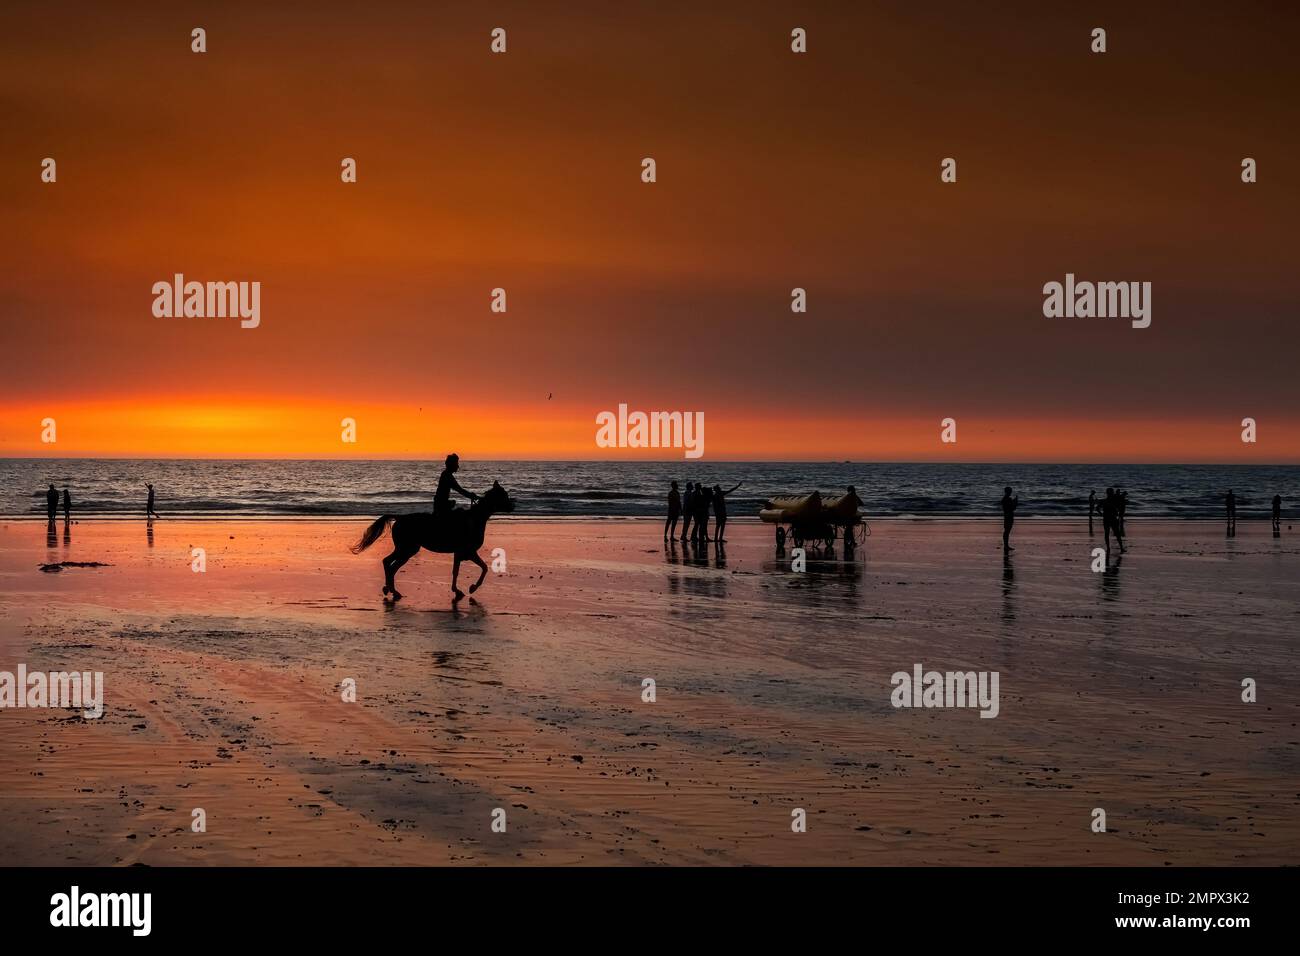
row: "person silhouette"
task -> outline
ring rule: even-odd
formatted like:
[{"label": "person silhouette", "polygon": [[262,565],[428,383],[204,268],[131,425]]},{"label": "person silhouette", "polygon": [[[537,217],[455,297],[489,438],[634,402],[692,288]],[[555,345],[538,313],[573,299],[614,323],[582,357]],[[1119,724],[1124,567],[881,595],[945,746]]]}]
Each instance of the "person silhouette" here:
[{"label": "person silhouette", "polygon": [[1225,496],[1225,502],[1227,529],[1227,536],[1235,536],[1236,514],[1236,497],[1233,490],[1230,488]]},{"label": "person silhouette", "polygon": [[1001,506],[1004,524],[1003,535],[1004,551],[1015,550],[1009,543],[1009,538],[1014,522],[1014,516],[1018,503],[1018,496],[1012,497],[1012,487],[1006,486],[1004,490],[1004,495],[1001,501]]},{"label": "person silhouette", "polygon": [[695,506],[695,528],[694,535],[700,545],[709,541],[708,533],[709,513],[711,502],[712,492],[700,482],[696,487]]},{"label": "person silhouette", "polygon": [[1094,518],[1097,508],[1097,501],[1095,491],[1090,489],[1088,507],[1088,518],[1089,532],[1090,536],[1094,534]]},{"label": "person silhouette", "polygon": [[719,485],[715,485],[712,490],[712,497],[714,514],[716,518],[715,529],[715,539],[718,544],[724,543],[723,533],[727,520],[725,497],[740,488],[743,482],[738,482],[735,486],[724,492]]},{"label": "person silhouette", "polygon": [[65,525],[70,521],[71,500],[68,488],[65,486],[62,493],[62,503]]},{"label": "person silhouette", "polygon": [[1102,512],[1105,550],[1110,552],[1110,535],[1114,533],[1122,555],[1126,550],[1123,540],[1123,532],[1119,517],[1120,502],[1118,496],[1113,488],[1108,487],[1100,507]]},{"label": "person silhouette", "polygon": [[672,481],[670,491],[667,502],[668,506],[668,513],[664,530],[664,539],[675,538],[676,528],[682,504],[677,481]]},{"label": "person silhouette", "polygon": [[694,482],[687,482],[682,504],[683,512],[683,528],[681,538],[683,543],[689,540],[692,523],[694,518],[695,500],[696,491]]},{"label": "person silhouette", "polygon": [[53,483],[51,483],[46,494],[48,519],[51,523],[55,521],[57,514],[59,499],[59,494]]},{"label": "person silhouette", "polygon": [[1282,500],[1279,494],[1275,494],[1272,500],[1272,528],[1274,537],[1280,537],[1280,529],[1281,507]]},{"label": "person silhouette", "polygon": [[146,482],[147,493],[146,514],[147,520],[151,520],[155,517],[158,517],[154,509],[155,501],[155,492],[153,484]]},{"label": "person silhouette", "polygon": [[1113,503],[1113,489],[1108,487],[1105,492],[1104,496],[1097,506],[1102,517],[1105,551],[1110,552],[1110,539],[1113,529],[1112,525]]},{"label": "person silhouette", "polygon": [[477,501],[479,496],[461,487],[454,476],[459,469],[459,456],[453,452],[446,457],[444,470],[440,474],[434,502],[433,512],[436,516],[448,513],[454,510],[455,506],[450,499],[450,492],[454,490],[466,497],[473,503]]},{"label": "person silhouette", "polygon": [[1116,492],[1117,506],[1117,524],[1121,538],[1126,532],[1125,520],[1127,503],[1127,491],[1121,488],[1117,488]]}]

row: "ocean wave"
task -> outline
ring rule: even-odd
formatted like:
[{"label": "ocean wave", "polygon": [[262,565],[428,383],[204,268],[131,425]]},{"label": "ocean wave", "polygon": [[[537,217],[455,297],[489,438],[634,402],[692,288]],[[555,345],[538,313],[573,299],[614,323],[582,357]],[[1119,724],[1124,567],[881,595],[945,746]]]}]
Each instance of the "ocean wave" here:
[{"label": "ocean wave", "polygon": [[[1233,488],[1240,518],[1267,517],[1274,493],[1283,496],[1284,514],[1300,502],[1300,470],[1294,466],[1027,465],[699,462],[691,462],[688,479],[728,487],[742,479],[745,485],[727,499],[729,518],[754,517],[766,498],[820,488],[826,494],[855,484],[869,517],[984,517],[997,515],[1003,485],[1011,485],[1020,497],[1019,518],[1074,516],[1086,521],[1088,493],[1119,485],[1129,490],[1129,517],[1221,518],[1224,492]],[[431,510],[439,464],[430,462],[173,461],[123,462],[86,460],[0,459],[0,515],[35,517],[45,514],[45,489],[50,482],[71,489],[74,516],[144,514],[143,479],[154,481],[157,491],[156,510],[163,515],[194,516],[346,517]],[[519,517],[630,517],[663,515],[671,479],[684,489],[680,462],[476,462],[457,477],[465,487],[484,491],[495,478],[511,491]]]}]

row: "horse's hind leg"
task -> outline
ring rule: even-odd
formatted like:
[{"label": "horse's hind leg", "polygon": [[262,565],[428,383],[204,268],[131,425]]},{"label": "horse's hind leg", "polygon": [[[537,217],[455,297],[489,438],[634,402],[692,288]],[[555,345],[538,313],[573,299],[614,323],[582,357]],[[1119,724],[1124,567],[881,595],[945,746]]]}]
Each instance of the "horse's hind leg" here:
[{"label": "horse's hind leg", "polygon": [[480,567],[480,574],[476,582],[470,586],[469,591],[472,595],[481,585],[487,572],[487,566],[477,552],[475,552],[467,558]]},{"label": "horse's hind leg", "polygon": [[462,558],[458,555],[455,555],[453,561],[453,567],[452,588],[454,600],[460,600],[466,595],[458,588],[457,583],[458,575]]},{"label": "horse's hind leg", "polygon": [[398,570],[414,556],[419,550],[418,546],[414,549],[403,549],[395,550],[391,555],[384,559],[386,574],[386,584],[384,588],[384,594],[391,594],[394,601],[399,600],[403,597],[395,588],[395,576]]},{"label": "horse's hind leg", "polygon": [[382,559],[382,564],[385,575],[385,583],[382,592],[386,597],[393,588],[395,571],[394,563],[399,555],[399,551],[395,549],[392,553]]}]

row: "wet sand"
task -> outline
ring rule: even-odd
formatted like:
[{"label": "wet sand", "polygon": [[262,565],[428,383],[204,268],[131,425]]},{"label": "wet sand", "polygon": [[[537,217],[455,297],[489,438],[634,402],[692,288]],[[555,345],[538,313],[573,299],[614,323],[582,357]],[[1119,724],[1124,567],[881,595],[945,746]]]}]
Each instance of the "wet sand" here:
[{"label": "wet sand", "polygon": [[[1009,562],[1002,559],[999,524],[981,521],[882,521],[853,561],[812,561],[803,575],[776,561],[769,527],[733,520],[724,557],[663,546],[657,521],[494,521],[482,555],[505,548],[507,573],[489,575],[474,602],[450,603],[450,558],[421,553],[398,576],[405,600],[386,606],[379,594],[387,538],[360,557],[346,551],[366,522],[156,521],[84,521],[48,540],[44,522],[0,522],[0,670],[103,670],[106,713],[96,721],[67,710],[0,709],[0,859],[16,864],[1063,864],[1283,864],[1300,860],[1300,674],[1300,535],[1271,539],[1267,523],[1243,521],[1230,541],[1219,523],[1130,521],[1131,553],[1094,574],[1085,522],[1019,521]],[[975,709],[893,709],[890,675],[918,663],[935,670],[998,670],[1001,714],[982,720]],[[191,571],[191,547],[207,549],[207,572]],[[60,561],[99,561],[109,566],[37,570]],[[1258,681],[1258,703],[1240,701],[1244,677]],[[1091,832],[1093,807],[1106,809],[1108,833]],[[791,832],[793,809],[807,810],[807,833]],[[191,832],[191,810],[206,811],[207,832]],[[656,702],[642,702],[642,679],[656,680]],[[506,810],[507,832],[492,832],[493,809]],[[356,680],[357,702],[342,701],[344,679]]]}]

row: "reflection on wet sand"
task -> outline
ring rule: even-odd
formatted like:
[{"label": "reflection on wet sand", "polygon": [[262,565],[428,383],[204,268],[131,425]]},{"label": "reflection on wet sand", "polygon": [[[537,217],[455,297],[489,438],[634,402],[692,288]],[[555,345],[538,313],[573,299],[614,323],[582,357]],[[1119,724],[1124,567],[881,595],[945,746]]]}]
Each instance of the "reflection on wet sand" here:
[{"label": "reflection on wet sand", "polygon": [[[0,776],[9,781],[0,856],[22,864],[56,857],[86,863],[500,863],[1015,864],[1281,864],[1300,854],[1289,746],[1300,711],[1292,618],[1300,602],[1300,545],[1279,545],[1243,522],[1230,561],[1217,523],[1141,523],[1141,548],[1097,581],[1083,524],[1017,523],[1014,558],[1001,562],[996,522],[877,522],[868,557],[808,553],[804,572],[774,554],[769,528],[730,522],[726,549],[659,548],[660,522],[509,522],[493,528],[489,544],[508,550],[511,570],[454,608],[444,563],[415,562],[404,601],[385,606],[376,567],[347,551],[357,528],[332,522],[178,522],[147,552],[133,522],[81,522],[67,559],[110,562],[46,575],[33,570],[45,553],[38,527],[0,524],[0,572],[9,584],[0,621],[0,659],[55,660],[72,645],[80,666],[103,669],[112,689],[105,718],[93,725],[14,711],[0,737]],[[1002,708],[994,720],[963,712],[894,710],[889,675],[920,663],[933,668],[1000,672]],[[228,816],[198,847],[156,794],[221,791]],[[1087,830],[1086,809],[1117,793],[1125,806],[1124,839],[1102,840]],[[1242,706],[1237,695],[1243,659],[1272,676],[1269,707]],[[485,807],[510,806],[511,842],[485,838]],[[192,574],[188,542],[211,542],[220,574]],[[807,805],[817,825],[788,840],[789,808]],[[339,682],[357,679],[357,704],[340,701]],[[657,681],[657,702],[641,698],[645,678]],[[118,798],[69,801],[70,791]],[[148,833],[129,845],[112,834]],[[1224,824],[1247,806],[1250,821]]]},{"label": "reflection on wet sand", "polygon": [[1106,565],[1101,574],[1101,594],[1103,599],[1111,602],[1118,601],[1120,596],[1120,569],[1123,559],[1123,554],[1116,553],[1112,561],[1108,553],[1106,557]]},{"label": "reflection on wet sand", "polygon": [[857,580],[863,577],[865,566],[863,562],[856,560],[836,560],[833,553],[806,557],[803,571],[795,571],[791,560],[764,560],[759,567],[766,574],[775,574],[795,575],[795,581],[805,576],[831,578],[845,580]]},{"label": "reflection on wet sand", "polygon": [[1015,594],[1015,576],[1013,560],[1009,552],[1004,549],[1002,558],[1001,593],[1002,600],[1001,609],[1001,617],[1004,622],[1013,622],[1016,618],[1014,598]]}]

